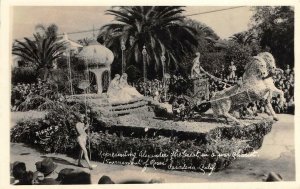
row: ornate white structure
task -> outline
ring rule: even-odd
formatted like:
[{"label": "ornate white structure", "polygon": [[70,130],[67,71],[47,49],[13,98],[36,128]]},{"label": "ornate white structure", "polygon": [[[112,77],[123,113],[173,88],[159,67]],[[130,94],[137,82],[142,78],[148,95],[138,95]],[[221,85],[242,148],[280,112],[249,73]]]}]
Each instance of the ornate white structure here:
[{"label": "ornate white structure", "polygon": [[95,83],[97,87],[97,94],[102,94],[103,92],[107,92],[108,87],[111,79],[111,65],[114,59],[114,56],[111,50],[100,44],[95,40],[94,40],[87,46],[83,47],[83,48],[78,55],[78,58],[83,59],[87,67],[89,72],[90,78],[95,78]]}]

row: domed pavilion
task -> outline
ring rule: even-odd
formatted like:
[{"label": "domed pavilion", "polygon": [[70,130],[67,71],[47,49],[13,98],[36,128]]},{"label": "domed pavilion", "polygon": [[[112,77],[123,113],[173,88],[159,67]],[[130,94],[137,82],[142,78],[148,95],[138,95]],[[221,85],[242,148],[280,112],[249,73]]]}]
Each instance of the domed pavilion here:
[{"label": "domed pavilion", "polygon": [[95,40],[94,40],[87,46],[83,47],[83,48],[77,56],[78,58],[83,60],[85,63],[89,72],[90,81],[90,85],[94,86],[95,89],[97,94],[101,94],[107,92],[108,87],[111,79],[111,65],[114,59],[114,56],[111,50],[100,44]]}]

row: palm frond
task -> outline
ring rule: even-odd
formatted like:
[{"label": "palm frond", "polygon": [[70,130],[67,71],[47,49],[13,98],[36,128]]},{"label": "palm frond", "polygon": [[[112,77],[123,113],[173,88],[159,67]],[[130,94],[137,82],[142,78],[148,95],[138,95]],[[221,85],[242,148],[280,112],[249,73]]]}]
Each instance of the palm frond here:
[{"label": "palm frond", "polygon": [[[160,63],[161,64],[160,58],[163,52],[167,59],[168,65],[172,62],[175,66],[179,62],[199,44],[196,37],[198,33],[193,27],[187,27],[184,22],[184,18],[182,14],[184,10],[181,6],[129,6],[125,7],[115,7],[114,10],[109,10],[105,13],[115,16],[114,20],[118,22],[116,23],[108,24],[102,27],[99,36],[103,37],[104,40],[107,47],[114,51],[116,55],[120,53],[120,42],[122,38],[126,44],[126,61],[134,65],[140,64],[140,69],[142,66],[142,55],[143,45],[146,45],[147,49],[147,60],[148,64],[153,64],[153,66],[149,66],[151,69],[155,67],[157,72],[161,68]],[[134,37],[134,42],[128,43],[130,36]],[[117,11],[116,8],[120,8]]]},{"label": "palm frond", "polygon": [[169,13],[174,11],[175,10],[179,10],[183,7],[181,6],[163,6],[156,8],[159,10],[157,11],[158,13],[156,17],[159,18],[160,18]]},{"label": "palm frond", "polygon": [[53,60],[57,59],[59,56],[56,55],[61,55],[61,51],[65,49],[65,43],[58,43],[57,40],[56,36],[54,36],[55,31],[56,31],[54,26],[50,26],[54,28],[53,29],[49,29],[48,34],[46,34],[50,36],[43,37],[38,34],[33,34],[35,40],[32,40],[28,38],[24,38],[24,42],[22,41],[16,40],[16,41],[13,45],[12,55],[13,54],[19,56],[24,60],[28,62],[30,62],[36,64],[39,68],[40,69],[44,67],[48,67],[52,64]]}]

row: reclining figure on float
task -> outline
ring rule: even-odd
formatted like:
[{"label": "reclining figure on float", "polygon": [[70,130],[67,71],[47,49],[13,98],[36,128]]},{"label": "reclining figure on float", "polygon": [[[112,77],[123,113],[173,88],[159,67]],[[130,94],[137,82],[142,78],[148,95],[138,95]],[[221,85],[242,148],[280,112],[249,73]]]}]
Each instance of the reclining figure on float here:
[{"label": "reclining figure on float", "polygon": [[123,73],[121,77],[119,74],[116,74],[114,78],[111,82],[108,88],[107,95],[108,95],[108,99],[110,103],[126,103],[139,98],[143,97],[134,87],[130,86],[127,82],[127,74],[125,73]]}]

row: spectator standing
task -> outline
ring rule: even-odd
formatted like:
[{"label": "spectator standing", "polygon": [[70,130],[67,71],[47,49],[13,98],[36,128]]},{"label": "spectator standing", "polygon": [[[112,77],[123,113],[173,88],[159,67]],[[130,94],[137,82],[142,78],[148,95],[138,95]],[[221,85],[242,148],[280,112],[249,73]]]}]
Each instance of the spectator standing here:
[{"label": "spectator standing", "polygon": [[229,75],[229,79],[234,79],[236,77],[236,73],[235,73],[237,69],[236,66],[235,66],[233,61],[231,61],[231,65],[229,66],[229,70],[230,74]]},{"label": "spectator standing", "polygon": [[285,72],[286,75],[289,75],[291,71],[289,64],[288,66],[287,64],[287,66],[284,72]]}]

